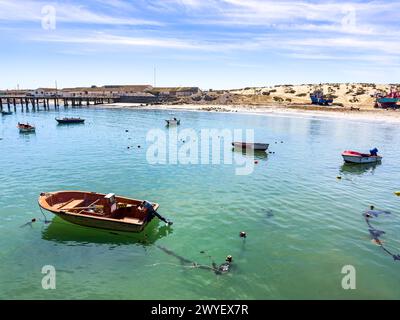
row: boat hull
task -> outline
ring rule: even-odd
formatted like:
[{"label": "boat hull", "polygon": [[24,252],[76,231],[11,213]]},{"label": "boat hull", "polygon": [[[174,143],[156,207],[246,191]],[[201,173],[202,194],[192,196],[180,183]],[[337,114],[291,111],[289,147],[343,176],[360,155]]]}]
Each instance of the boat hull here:
[{"label": "boat hull", "polygon": [[20,133],[35,133],[35,128],[26,129],[24,128],[19,128]]},{"label": "boat hull", "polygon": [[333,99],[327,99],[314,97],[312,96],[311,98],[312,104],[317,105],[321,105],[321,106],[325,105],[326,106],[332,103],[333,103]]},{"label": "boat hull", "polygon": [[165,120],[167,124],[167,126],[180,125],[180,120]]},{"label": "boat hull", "polygon": [[97,219],[93,219],[92,217],[84,216],[77,216],[60,212],[54,212],[50,211],[65,221],[69,222],[73,224],[88,227],[106,230],[125,232],[139,233],[144,229],[146,225],[136,225],[128,224],[116,221],[104,221]]},{"label": "boat hull", "polygon": [[57,119],[55,120],[59,123],[57,124],[82,124],[86,121],[83,119],[78,119],[70,120],[72,119],[65,120],[67,119]]},{"label": "boat hull", "polygon": [[235,148],[245,150],[265,151],[269,148],[269,144],[259,143],[249,143],[237,142],[233,142],[232,145]]},{"label": "boat hull", "polygon": [[392,98],[384,97],[386,98],[381,98],[377,100],[377,103],[380,108],[397,108],[398,106],[397,104],[400,100],[399,98]]},{"label": "boat hull", "polygon": [[381,156],[358,156],[346,155],[342,155],[343,158],[346,163],[367,164],[365,163],[376,163],[381,162],[382,158]]}]

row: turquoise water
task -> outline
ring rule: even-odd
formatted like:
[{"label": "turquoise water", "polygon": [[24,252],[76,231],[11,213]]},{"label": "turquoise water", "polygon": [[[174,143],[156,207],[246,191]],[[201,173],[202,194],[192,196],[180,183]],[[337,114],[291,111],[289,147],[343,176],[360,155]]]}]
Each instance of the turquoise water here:
[{"label": "turquoise water", "polygon": [[[17,113],[0,119],[0,150],[1,158],[0,181],[0,299],[313,299],[400,299],[400,264],[371,241],[362,213],[371,204],[393,213],[375,220],[374,225],[387,232],[382,238],[386,247],[395,253],[400,253],[400,199],[392,193],[400,188],[400,129],[394,124],[333,119],[190,112],[152,111],[141,110],[62,109],[58,112]],[[265,157],[257,155],[258,162],[251,175],[237,176],[233,165],[149,165],[146,159],[146,134],[150,129],[159,128],[167,133],[163,120],[173,115],[183,119],[180,128],[255,129],[256,140],[270,142],[273,153]],[[160,212],[175,222],[170,230],[161,223],[153,223],[142,236],[118,234],[71,225],[47,213],[51,223],[44,224],[36,201],[40,192],[65,189],[86,190],[118,194],[160,203]],[[365,167],[344,166],[340,154],[345,149],[368,150],[376,145],[385,158],[381,165]],[[221,264],[229,253],[235,261],[230,273],[222,275],[180,263],[179,259],[160,250],[160,246],[199,264],[210,266],[212,260]],[[43,290],[41,269],[45,264],[56,267],[56,290]],[[356,267],[356,290],[343,290],[341,270],[346,264]],[[80,116],[87,119],[86,125],[58,126],[53,118],[62,115]],[[33,135],[20,135],[16,127],[18,120],[36,124],[37,132]],[[244,241],[239,236],[239,231],[246,231],[249,237]],[[34,218],[39,220],[31,226],[20,227]]]}]

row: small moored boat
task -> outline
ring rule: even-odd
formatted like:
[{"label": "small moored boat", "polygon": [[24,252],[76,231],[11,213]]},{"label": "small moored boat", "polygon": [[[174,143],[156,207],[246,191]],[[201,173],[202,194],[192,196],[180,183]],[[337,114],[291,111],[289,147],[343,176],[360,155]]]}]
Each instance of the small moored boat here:
[{"label": "small moored boat", "polygon": [[14,113],[9,111],[8,112],[6,111],[1,111],[2,116],[11,115]]},{"label": "small moored boat", "polygon": [[265,151],[269,148],[269,144],[261,143],[252,143],[238,142],[234,142],[233,141],[232,146],[239,149],[251,149],[257,151]]},{"label": "small moored boat", "polygon": [[343,160],[347,163],[355,163],[359,164],[372,163],[376,163],[381,161],[382,160],[382,156],[380,156],[376,153],[379,151],[375,147],[369,154],[353,151],[346,151],[342,153]]},{"label": "small moored boat", "polygon": [[17,126],[21,134],[22,133],[31,133],[35,132],[35,127],[27,123],[27,124],[20,123],[19,122]]},{"label": "small moored boat", "polygon": [[165,120],[167,122],[167,126],[176,125],[180,125],[180,119],[179,119],[173,118],[175,119]]},{"label": "small moored boat", "polygon": [[60,192],[41,193],[38,201],[40,207],[58,216],[64,220],[75,224],[90,227],[117,231],[134,232],[134,233],[141,232],[152,219],[156,217],[168,224],[173,223],[159,215],[156,211],[160,204],[145,201],[121,197],[111,193],[107,195],[93,192],[75,191],[58,191]]},{"label": "small moored boat", "polygon": [[77,118],[69,118],[65,117],[63,118],[55,118],[56,121],[60,124],[80,124],[85,122],[85,119]]}]

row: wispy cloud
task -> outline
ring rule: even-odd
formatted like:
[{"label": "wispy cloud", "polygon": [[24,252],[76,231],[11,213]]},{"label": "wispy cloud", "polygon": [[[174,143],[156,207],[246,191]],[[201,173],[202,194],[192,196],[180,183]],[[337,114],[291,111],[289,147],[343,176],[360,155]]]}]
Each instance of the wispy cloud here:
[{"label": "wispy cloud", "polygon": [[[0,0],[0,21],[7,21],[26,22],[39,21],[43,18],[42,10],[44,7],[49,5],[55,7],[57,22],[89,24],[118,25],[153,25],[160,26],[164,24],[162,22],[126,16],[125,14],[114,15],[110,15],[106,13],[100,13],[90,9],[86,6],[77,4],[53,3],[42,1],[34,1],[20,0],[16,1],[12,0]],[[103,4],[117,8],[121,8],[122,4],[119,2],[114,3],[103,1]]]},{"label": "wispy cloud", "polygon": [[84,35],[76,35],[72,36],[68,35],[57,35],[45,37],[33,37],[32,40],[38,41],[66,43],[76,44],[93,45],[125,46],[132,47],[158,47],[162,48],[185,49],[199,50],[204,48],[203,45],[193,42],[170,38],[166,39],[145,37],[135,37],[123,36],[101,33],[94,33],[96,34]]},{"label": "wispy cloud", "polygon": [[[361,69],[372,70],[371,65],[388,69],[399,64],[398,52],[400,52],[400,1],[394,0],[290,0],[139,0],[132,1],[114,0],[70,0],[66,1],[0,0],[0,38],[20,42],[38,44],[50,52],[43,55],[61,52],[94,57],[93,61],[103,53],[117,52],[122,55],[141,54],[144,59],[150,54],[157,54],[165,60],[183,61],[200,60],[211,64],[216,60],[222,62],[212,67],[217,68],[222,65],[256,70],[258,65],[270,63],[271,68],[281,63],[282,70],[291,73],[290,64],[309,66],[315,61],[331,67],[334,73],[338,65],[351,64]],[[41,29],[42,7],[49,4],[55,7],[57,15],[57,29],[50,32]],[[32,27],[36,22],[37,28]]]}]

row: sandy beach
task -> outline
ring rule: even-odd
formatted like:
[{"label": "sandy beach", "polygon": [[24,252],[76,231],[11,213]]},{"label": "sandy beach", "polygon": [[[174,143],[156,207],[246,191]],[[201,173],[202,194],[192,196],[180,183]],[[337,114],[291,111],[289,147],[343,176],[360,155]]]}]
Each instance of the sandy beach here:
[{"label": "sandy beach", "polygon": [[[115,108],[128,109],[132,108],[166,110],[179,110],[209,112],[232,112],[244,114],[252,114],[300,117],[338,118],[353,120],[387,122],[396,123],[400,122],[400,111],[375,108],[376,101],[374,97],[377,92],[386,93],[396,86],[386,84],[350,83],[326,83],[324,84],[282,85],[225,90],[219,90],[199,91],[199,93],[187,96],[177,96],[173,101],[163,104],[148,104],[118,103],[98,106],[102,108]],[[316,90],[322,90],[335,101],[329,106],[311,105],[310,94]]]},{"label": "sandy beach", "polygon": [[255,106],[247,105],[210,105],[188,104],[170,105],[172,104],[150,105],[144,105],[128,103],[116,103],[96,106],[100,108],[117,109],[138,109],[159,110],[182,111],[207,112],[221,112],[247,114],[272,115],[280,116],[301,117],[336,118],[351,120],[382,122],[400,123],[400,111],[393,110],[371,109],[352,110],[348,108],[322,107],[301,105],[297,106],[287,106],[261,105]]}]

